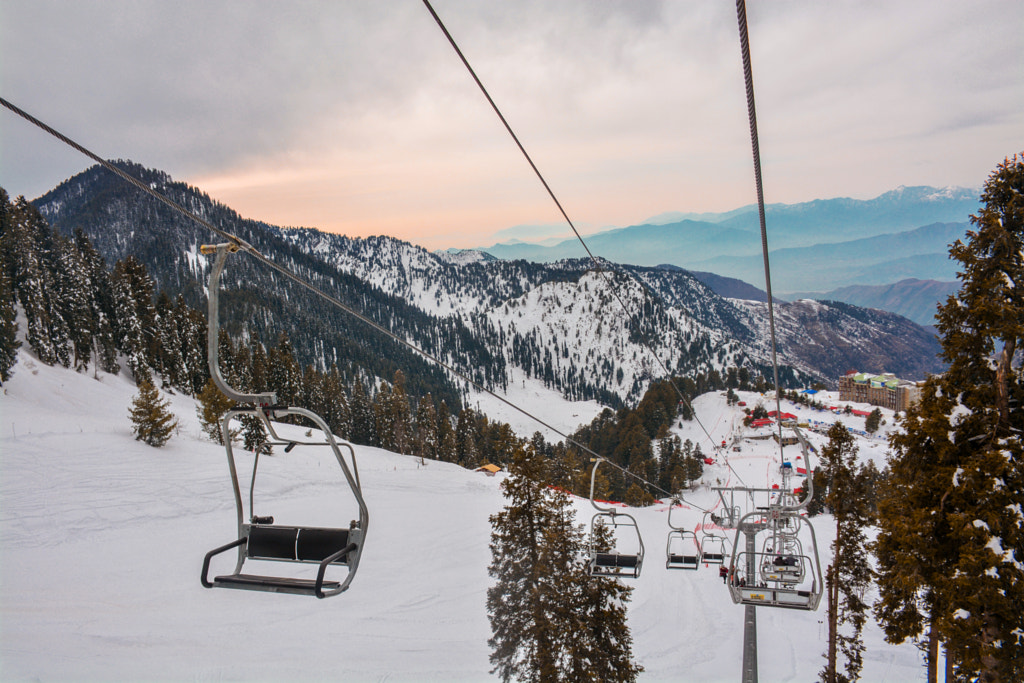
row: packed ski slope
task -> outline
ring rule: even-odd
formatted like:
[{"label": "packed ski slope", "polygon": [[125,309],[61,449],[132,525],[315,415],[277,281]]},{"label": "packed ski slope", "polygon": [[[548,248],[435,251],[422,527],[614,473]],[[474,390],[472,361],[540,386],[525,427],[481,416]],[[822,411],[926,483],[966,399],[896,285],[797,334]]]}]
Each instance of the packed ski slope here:
[{"label": "packed ski slope", "polygon": [[[487,614],[489,515],[501,509],[500,478],[365,447],[356,447],[370,522],[363,561],[348,593],[326,600],[278,594],[203,589],[198,581],[204,553],[235,538],[235,512],[223,449],[202,438],[191,398],[170,396],[182,427],[166,447],[156,450],[133,440],[126,411],[136,388],[122,376],[85,375],[43,366],[24,351],[0,401],[0,680],[150,681],[213,680],[477,681],[490,679]],[[665,570],[666,504],[635,510],[648,551],[629,611],[636,657],[646,669],[643,681],[736,681],[740,676],[743,608],[732,604],[714,566],[695,572]],[[354,504],[328,451],[299,448],[261,460],[257,510],[286,522],[340,526],[353,517]],[[825,608],[813,613],[758,609],[760,680],[809,681],[822,668]],[[914,646],[889,647],[872,623],[867,627],[864,681],[910,681],[924,678]],[[770,441],[743,441],[741,452],[730,452],[732,471],[723,463],[707,467],[705,481],[762,485],[776,476],[778,455]],[[716,394],[697,399],[697,412],[715,440],[731,439],[739,413]],[[589,420],[597,406],[532,406],[542,412]],[[680,434],[711,450],[697,423],[686,423]],[[708,508],[715,500],[713,492],[698,487],[689,502]],[[824,556],[830,541],[827,516],[815,520]],[[885,445],[864,441],[861,454],[881,460]],[[684,511],[688,528],[702,521],[696,507]],[[591,507],[577,500],[580,522],[589,521]],[[823,414],[783,409],[824,420]]]}]

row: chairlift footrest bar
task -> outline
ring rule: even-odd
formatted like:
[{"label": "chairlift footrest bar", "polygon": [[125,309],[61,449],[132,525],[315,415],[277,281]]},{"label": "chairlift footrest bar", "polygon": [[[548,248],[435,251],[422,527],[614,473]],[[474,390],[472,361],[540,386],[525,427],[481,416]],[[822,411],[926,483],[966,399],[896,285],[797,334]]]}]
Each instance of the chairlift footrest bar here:
[{"label": "chairlift footrest bar", "polygon": [[[234,574],[215,577],[212,584],[217,587],[307,595],[317,595],[317,581],[309,579],[264,576],[244,574]],[[321,592],[336,590],[340,587],[340,583],[336,581],[323,581],[320,587]]]}]

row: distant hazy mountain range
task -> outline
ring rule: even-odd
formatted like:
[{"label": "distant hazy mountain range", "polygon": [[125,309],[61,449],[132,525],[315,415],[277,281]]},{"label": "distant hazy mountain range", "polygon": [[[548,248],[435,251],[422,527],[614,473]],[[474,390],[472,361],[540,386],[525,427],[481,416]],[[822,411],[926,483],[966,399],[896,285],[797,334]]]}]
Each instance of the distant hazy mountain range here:
[{"label": "distant hazy mountain range", "polygon": [[861,307],[881,309],[899,314],[923,326],[933,325],[937,306],[959,290],[960,286],[959,280],[950,282],[930,280],[907,279],[892,284],[873,286],[847,286],[827,292],[792,293],[786,297],[791,300],[802,298],[839,301],[856,305]]},{"label": "distant hazy mountain range", "polygon": [[[902,187],[870,200],[838,199],[820,200],[792,205],[770,205],[766,212],[773,290],[778,297],[788,292],[814,291],[822,292],[852,285],[884,285],[910,278],[945,281],[955,280],[955,269],[948,259],[948,244],[964,236],[970,215],[978,210],[978,191],[964,188]],[[613,255],[617,262],[639,265],[671,264],[688,270],[709,272],[763,287],[764,277],[759,223],[756,207],[751,206],[720,214],[664,214],[640,225],[606,231],[586,237],[589,248],[597,255]],[[567,240],[553,246],[520,243],[495,245],[479,249],[498,258],[549,262],[583,255],[579,241]]]},{"label": "distant hazy mountain range", "polygon": [[[776,299],[793,300],[804,298],[837,301],[899,313],[923,325],[932,325],[936,305],[957,289],[955,264],[948,259],[948,245],[966,234],[969,216],[979,210],[978,190],[961,188],[901,187],[871,200],[829,199],[790,205],[779,204],[767,206],[766,217],[773,293]],[[685,269],[722,297],[766,302],[759,221],[755,205],[721,213],[670,213],[658,215],[639,225],[605,231],[585,238],[590,249],[597,255],[612,255],[620,263]],[[492,257],[547,262],[579,257],[584,253],[577,239],[550,245],[510,242],[479,249]]]}]

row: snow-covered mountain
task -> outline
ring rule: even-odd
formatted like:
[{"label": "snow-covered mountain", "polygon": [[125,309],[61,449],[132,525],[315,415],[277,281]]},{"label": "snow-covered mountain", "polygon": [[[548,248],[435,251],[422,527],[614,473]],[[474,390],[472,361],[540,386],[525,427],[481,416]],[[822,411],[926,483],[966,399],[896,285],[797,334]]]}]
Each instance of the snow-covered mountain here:
[{"label": "snow-covered mountain", "polygon": [[[598,269],[590,260],[570,259],[550,264],[492,260],[472,252],[437,254],[389,237],[355,239],[311,229],[284,229],[244,219],[195,189],[171,180],[166,174],[127,164],[131,171],[192,210],[254,244],[263,254],[293,269],[405,339],[438,356],[488,387],[505,388],[516,373],[535,378],[573,400],[595,399],[611,405],[638,400],[651,379],[667,374],[705,373],[739,365],[766,374],[770,356],[765,307],[722,298],[685,271],[601,263]],[[101,169],[93,167],[34,202],[54,227],[66,233],[81,228],[110,262],[131,254],[143,261],[161,288],[183,293],[193,306],[202,306],[208,264],[196,248],[214,237]],[[304,362],[370,365],[370,372],[388,378],[382,356],[413,379],[410,391],[443,395],[442,385],[457,386],[440,371],[242,256],[230,263],[226,281],[237,307],[225,306],[229,329],[272,341],[278,330],[286,329]],[[778,303],[777,317],[784,382],[830,381],[849,368],[894,372],[914,379],[939,369],[935,339],[921,328],[897,316],[845,306]]]},{"label": "snow-covered mountain", "polygon": [[[193,400],[181,395],[166,395],[181,427],[165,448],[153,449],[132,438],[127,412],[135,388],[124,375],[84,374],[42,364],[24,349],[0,396],[0,501],[0,545],[3,549],[3,579],[0,583],[0,669],[4,680],[172,681],[193,680],[322,680],[411,682],[489,680],[487,611],[489,515],[501,510],[500,475],[492,478],[448,464],[355,445],[370,522],[360,568],[348,592],[327,600],[279,594],[203,589],[199,581],[204,554],[236,537],[235,513],[224,449],[202,437]],[[665,569],[667,504],[633,509],[648,551],[628,612],[636,660],[646,668],[640,681],[736,681],[741,673],[744,609],[732,603],[713,566],[685,572]],[[353,504],[327,451],[301,448],[260,459],[259,509],[300,524],[347,522]],[[705,470],[704,482],[688,495],[687,506],[673,513],[673,522],[695,529],[718,498],[707,486],[736,483],[761,487],[779,482],[779,447],[737,427],[742,414],[715,393],[694,400],[696,412],[715,440],[736,437],[743,451]],[[767,681],[808,681],[823,667],[825,607],[813,612],[758,608],[759,679]],[[900,682],[922,679],[921,655],[913,645],[890,646],[871,619],[866,624],[863,681]],[[823,567],[830,561],[831,518],[813,517]],[[886,449],[882,438],[855,437],[862,457],[880,462]],[[801,420],[833,421],[834,416],[785,403]],[[672,431],[707,446],[696,424],[688,421]],[[579,524],[594,514],[588,500],[574,499]],[[580,405],[549,399],[553,414],[581,409]],[[252,468],[252,454],[237,451],[240,467]],[[863,418],[842,418],[851,428],[863,429]],[[808,437],[819,449],[825,437],[813,432]],[[742,391],[739,398],[752,403],[762,397]]]}]

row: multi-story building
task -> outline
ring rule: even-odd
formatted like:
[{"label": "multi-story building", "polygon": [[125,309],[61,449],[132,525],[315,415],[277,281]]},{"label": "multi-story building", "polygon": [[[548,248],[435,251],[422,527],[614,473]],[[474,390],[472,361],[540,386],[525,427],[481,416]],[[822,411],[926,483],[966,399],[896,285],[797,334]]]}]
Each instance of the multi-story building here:
[{"label": "multi-story building", "polygon": [[919,400],[920,390],[917,382],[900,379],[890,373],[876,375],[851,371],[839,380],[840,400],[865,403],[888,408],[897,411],[904,411]]}]

